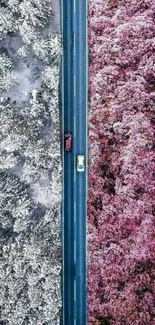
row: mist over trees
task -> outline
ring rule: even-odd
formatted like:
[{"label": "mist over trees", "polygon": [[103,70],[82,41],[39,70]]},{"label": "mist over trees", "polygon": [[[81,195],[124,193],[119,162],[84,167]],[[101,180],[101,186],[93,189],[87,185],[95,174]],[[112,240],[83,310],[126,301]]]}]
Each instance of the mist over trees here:
[{"label": "mist over trees", "polygon": [[89,75],[90,79],[89,86],[89,158],[88,233],[88,325],[155,325],[155,319],[155,170],[155,51],[155,2],[151,0],[109,0],[105,1],[89,0],[89,54],[90,62]]},{"label": "mist over trees", "polygon": [[59,20],[59,2],[50,0],[2,0],[0,4],[0,144],[0,254],[1,310],[0,323],[4,325],[26,325],[30,324],[43,325],[60,325],[61,295],[60,281],[61,269],[61,239],[60,235],[61,215],[60,209],[61,205],[61,167],[60,144],[59,107],[58,91],[59,87],[59,75],[61,51],[61,42]]}]

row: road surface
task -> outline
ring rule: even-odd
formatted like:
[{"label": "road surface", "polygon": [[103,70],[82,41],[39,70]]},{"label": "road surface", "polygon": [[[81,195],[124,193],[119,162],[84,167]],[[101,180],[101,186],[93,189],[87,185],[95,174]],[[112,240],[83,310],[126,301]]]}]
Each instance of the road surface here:
[{"label": "road surface", "polygon": [[[62,133],[62,138],[65,132],[71,132],[73,137],[73,148],[72,152],[63,152],[63,186],[64,190],[62,211],[63,239],[63,318],[62,325],[86,325],[86,225],[87,179],[87,74],[87,19],[87,0],[62,0],[61,7],[61,16],[63,40],[62,85],[62,119],[64,122]],[[76,171],[76,156],[82,153],[85,157],[85,173],[80,173]]]}]

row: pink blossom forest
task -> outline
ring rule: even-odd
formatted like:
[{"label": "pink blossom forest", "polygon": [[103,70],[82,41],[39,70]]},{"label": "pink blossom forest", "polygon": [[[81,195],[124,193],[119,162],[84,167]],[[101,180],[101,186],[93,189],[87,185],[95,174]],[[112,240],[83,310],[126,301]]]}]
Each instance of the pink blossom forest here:
[{"label": "pink blossom forest", "polygon": [[89,0],[89,152],[89,162],[88,221],[88,325],[155,325],[155,0]]}]

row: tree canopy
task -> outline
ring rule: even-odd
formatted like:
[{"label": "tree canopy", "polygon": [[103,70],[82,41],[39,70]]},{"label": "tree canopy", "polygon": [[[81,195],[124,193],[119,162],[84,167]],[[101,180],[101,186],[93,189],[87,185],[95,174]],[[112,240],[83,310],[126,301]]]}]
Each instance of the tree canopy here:
[{"label": "tree canopy", "polygon": [[154,219],[155,213],[155,118],[154,114],[155,88],[154,50],[155,28],[155,2],[150,0],[123,0],[107,1],[89,0],[89,57],[90,61],[89,74],[90,79],[89,86],[89,161],[88,232],[88,325],[94,325],[108,324],[113,325],[134,324],[141,325],[146,324],[153,325],[155,321],[154,281],[155,267],[155,239],[154,235],[155,229]]}]

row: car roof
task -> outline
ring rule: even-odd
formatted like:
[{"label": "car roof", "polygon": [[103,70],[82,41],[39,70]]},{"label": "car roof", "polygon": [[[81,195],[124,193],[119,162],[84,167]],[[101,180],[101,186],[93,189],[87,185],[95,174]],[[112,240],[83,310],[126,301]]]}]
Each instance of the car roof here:
[{"label": "car roof", "polygon": [[67,139],[66,142],[66,146],[70,148],[71,147],[71,143],[70,139]]}]

